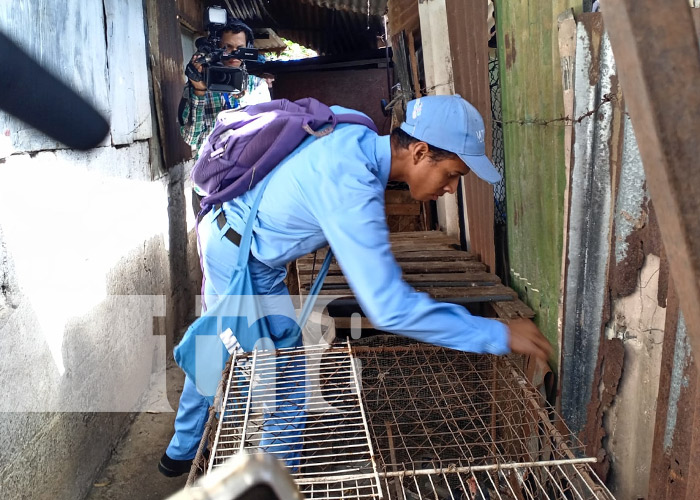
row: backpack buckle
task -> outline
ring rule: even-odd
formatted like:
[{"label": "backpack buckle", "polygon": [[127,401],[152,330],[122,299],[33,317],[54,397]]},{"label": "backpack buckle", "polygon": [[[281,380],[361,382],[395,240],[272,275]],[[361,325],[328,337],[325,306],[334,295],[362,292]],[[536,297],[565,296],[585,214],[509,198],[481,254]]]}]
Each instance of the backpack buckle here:
[{"label": "backpack buckle", "polygon": [[215,159],[222,155],[225,151],[227,147],[228,143],[224,142],[222,146],[218,149],[213,151],[210,155],[210,159]]},{"label": "backpack buckle", "polygon": [[[222,145],[217,149],[213,150],[210,155],[210,158],[217,158],[223,154],[226,150],[229,143],[229,138],[234,135],[235,131],[229,129],[220,134],[216,140]],[[212,140],[213,144],[216,143]]]}]

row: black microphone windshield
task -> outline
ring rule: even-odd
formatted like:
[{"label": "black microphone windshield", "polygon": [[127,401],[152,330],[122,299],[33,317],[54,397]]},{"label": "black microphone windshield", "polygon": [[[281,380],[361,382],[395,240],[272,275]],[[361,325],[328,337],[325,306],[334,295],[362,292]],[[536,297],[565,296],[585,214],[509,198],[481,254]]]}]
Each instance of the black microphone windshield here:
[{"label": "black microphone windshield", "polygon": [[72,149],[87,150],[100,144],[109,131],[109,125],[105,118],[86,101],[56,77],[42,67],[30,56],[0,31],[0,108],[10,114]]}]

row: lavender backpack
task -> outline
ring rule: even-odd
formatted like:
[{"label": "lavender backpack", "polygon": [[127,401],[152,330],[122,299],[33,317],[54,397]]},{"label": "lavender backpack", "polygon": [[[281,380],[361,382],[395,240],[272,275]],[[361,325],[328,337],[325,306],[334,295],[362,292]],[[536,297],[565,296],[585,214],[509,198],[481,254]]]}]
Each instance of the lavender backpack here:
[{"label": "lavender backpack", "polygon": [[293,102],[285,99],[258,104],[235,110],[225,111],[219,114],[212,132],[202,147],[201,153],[191,173],[192,181],[207,194],[200,202],[204,213],[213,205],[232,200],[251,189],[270,172],[310,134],[320,138],[332,132],[338,123],[362,124],[377,132],[375,124],[366,116],[357,114],[334,114],[328,106],[313,98],[305,98]]}]

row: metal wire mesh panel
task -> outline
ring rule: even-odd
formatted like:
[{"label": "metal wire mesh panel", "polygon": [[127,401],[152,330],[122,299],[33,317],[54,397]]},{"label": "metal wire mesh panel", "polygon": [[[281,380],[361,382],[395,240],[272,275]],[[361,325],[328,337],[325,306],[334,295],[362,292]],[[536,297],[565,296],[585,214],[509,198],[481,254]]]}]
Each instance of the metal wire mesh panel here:
[{"label": "metal wire mesh panel", "polygon": [[259,352],[238,356],[231,365],[220,420],[212,451],[209,469],[222,465],[226,458],[244,449],[252,453],[264,451],[274,455],[285,463],[305,496],[314,499],[369,499],[382,497],[370,443],[367,424],[361,402],[356,368],[348,346],[318,347]]},{"label": "metal wire mesh panel", "polygon": [[243,449],[250,452],[269,451],[284,461],[306,498],[367,498],[460,500],[493,499],[523,500],[542,499],[613,499],[587,464],[595,460],[582,457],[583,445],[562,426],[553,426],[554,410],[543,405],[540,396],[509,358],[470,354],[411,342],[399,337],[380,336],[341,346],[305,348],[248,354],[235,359],[229,374],[222,411],[209,468],[218,467],[226,457]]},{"label": "metal wire mesh panel", "polygon": [[396,337],[370,338],[365,346],[353,346],[353,354],[362,362],[362,394],[386,497],[400,499],[436,498],[441,499],[572,499],[613,498],[586,464],[594,459],[580,458],[584,446],[570,433],[562,433],[552,424],[553,410],[543,406],[538,392],[529,384],[513,362],[502,357],[464,353],[422,344],[411,343]]},{"label": "metal wire mesh panel", "polygon": [[489,59],[489,70],[490,90],[492,117],[492,162],[503,178],[494,185],[495,221],[498,224],[506,224],[506,201],[505,168],[504,139],[502,118],[501,99],[501,93],[499,73],[499,62],[497,58]]}]

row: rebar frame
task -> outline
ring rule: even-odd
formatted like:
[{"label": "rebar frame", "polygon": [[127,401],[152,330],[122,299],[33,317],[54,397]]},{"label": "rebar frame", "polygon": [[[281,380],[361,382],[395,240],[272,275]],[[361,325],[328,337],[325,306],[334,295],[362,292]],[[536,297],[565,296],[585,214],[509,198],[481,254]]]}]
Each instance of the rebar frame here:
[{"label": "rebar frame", "polygon": [[209,471],[240,450],[269,452],[284,461],[306,499],[388,498],[397,500],[432,499],[470,500],[479,499],[614,499],[588,465],[596,459],[583,457],[583,448],[510,358],[458,352],[386,335],[350,344],[258,352],[236,356],[228,375],[220,421],[212,449]]}]

